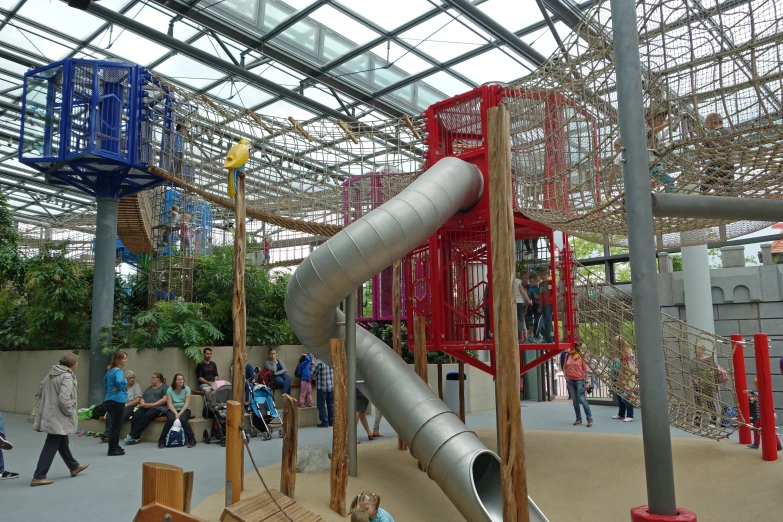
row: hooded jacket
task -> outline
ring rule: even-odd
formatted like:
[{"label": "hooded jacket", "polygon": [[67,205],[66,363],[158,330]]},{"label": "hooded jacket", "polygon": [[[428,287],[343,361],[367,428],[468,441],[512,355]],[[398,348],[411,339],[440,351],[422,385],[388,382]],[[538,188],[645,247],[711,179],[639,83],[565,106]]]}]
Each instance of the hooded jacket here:
[{"label": "hooded jacket", "polygon": [[40,407],[33,423],[33,430],[56,435],[68,435],[74,433],[77,428],[77,384],[75,376],[68,367],[60,365],[54,365],[39,386]]}]

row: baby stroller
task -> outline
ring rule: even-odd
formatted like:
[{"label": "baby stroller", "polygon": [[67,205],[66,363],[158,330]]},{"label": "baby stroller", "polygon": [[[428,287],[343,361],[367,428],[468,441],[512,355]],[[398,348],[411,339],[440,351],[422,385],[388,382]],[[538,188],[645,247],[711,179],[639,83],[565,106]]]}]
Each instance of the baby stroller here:
[{"label": "baby stroller", "polygon": [[264,384],[257,384],[247,383],[249,393],[250,413],[252,426],[260,432],[262,440],[270,440],[272,437],[272,432],[277,428],[279,437],[283,438],[283,423],[281,415],[277,411],[274,402],[274,396],[272,390]]},{"label": "baby stroller", "polygon": [[232,384],[224,384],[216,390],[211,390],[205,393],[206,411],[208,418],[212,418],[212,427],[204,429],[203,436],[203,440],[205,444],[209,444],[213,440],[218,440],[221,446],[225,446],[226,403],[232,398]]}]

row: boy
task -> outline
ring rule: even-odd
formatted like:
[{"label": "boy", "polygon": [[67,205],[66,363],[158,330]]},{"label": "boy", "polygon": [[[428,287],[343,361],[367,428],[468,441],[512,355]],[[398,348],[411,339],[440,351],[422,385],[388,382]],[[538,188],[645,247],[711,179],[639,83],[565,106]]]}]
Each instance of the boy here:
[{"label": "boy", "polygon": [[173,161],[173,170],[172,174],[179,177],[182,173],[182,165],[184,146],[184,128],[182,124],[177,124],[175,134],[174,132]]},{"label": "boy", "polygon": [[539,286],[542,311],[542,335],[545,343],[554,343],[553,314],[553,289],[549,279],[549,270],[540,270],[541,282]]},{"label": "boy", "polygon": [[664,174],[664,166],[658,161],[661,146],[659,134],[665,127],[674,125],[676,119],[669,120],[669,111],[665,106],[654,111],[651,109],[646,112],[647,130],[647,143],[649,163],[654,166],[650,169],[651,185],[651,189],[655,189],[656,181],[664,186],[664,192],[669,193],[674,193],[674,180]]},{"label": "boy", "polygon": [[528,330],[528,341],[535,343],[541,342],[544,339],[539,336],[538,327],[542,312],[539,285],[540,281],[539,277],[535,272],[530,272],[528,280],[528,284],[526,288],[529,298],[531,302],[526,319]]},{"label": "boy", "polygon": [[731,130],[723,126],[723,119],[721,115],[717,113],[709,113],[705,119],[706,134],[709,139],[704,142],[704,147],[715,149],[713,153],[713,157],[709,164],[705,167],[704,174],[704,178],[699,192],[708,192],[717,182],[724,187],[730,187],[734,178],[733,173],[734,165],[725,160],[725,152],[721,152],[720,148],[728,145],[732,142],[727,136],[731,134]]},{"label": "boy", "polygon": [[[755,429],[753,432],[753,443],[746,446],[752,449],[758,449],[760,441],[760,429],[764,429],[761,425],[761,413],[759,400],[759,396],[757,391],[758,387],[758,379],[754,377],[754,390],[745,390],[745,392],[748,396],[750,411],[750,417]],[[783,450],[779,436],[776,433],[777,450],[779,451]],[[777,414],[775,414],[775,418],[777,418]],[[775,429],[774,425],[772,428]]]}]

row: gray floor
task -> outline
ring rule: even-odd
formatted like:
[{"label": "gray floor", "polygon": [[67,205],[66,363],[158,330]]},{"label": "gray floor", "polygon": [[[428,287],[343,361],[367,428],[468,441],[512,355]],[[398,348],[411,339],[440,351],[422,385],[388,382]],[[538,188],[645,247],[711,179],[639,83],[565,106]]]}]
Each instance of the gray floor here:
[{"label": "gray floor", "polygon": [[[131,520],[140,506],[142,462],[155,461],[176,465],[195,472],[193,506],[224,486],[224,451],[220,446],[200,444],[194,449],[181,448],[159,450],[153,443],[144,443],[128,448],[125,457],[106,457],[107,446],[92,438],[73,436],[71,440],[72,452],[77,460],[91,465],[82,475],[72,479],[62,461],[57,456],[49,474],[55,484],[32,489],[29,485],[45,435],[32,431],[25,415],[3,414],[8,439],[15,444],[15,449],[4,452],[7,470],[22,473],[18,480],[0,481],[0,521],[33,520],[40,522],[57,522],[75,520],[86,522],[102,522],[106,520]],[[547,430],[582,431],[589,428],[572,426],[573,412],[571,404],[566,402],[538,403],[524,402],[522,411],[525,430]],[[595,424],[590,430],[604,433],[641,434],[640,416],[630,424],[610,419],[616,410],[612,407],[594,406],[593,413]],[[250,446],[259,468],[280,461],[282,440],[275,438],[266,442],[256,438],[251,440]],[[299,433],[300,445],[331,444],[331,429],[302,428]],[[473,429],[495,428],[495,414],[493,410],[467,415],[467,425]],[[381,430],[386,436],[395,434],[384,419]],[[693,436],[678,430],[672,430],[672,436]],[[279,477],[264,477],[274,484],[278,483]],[[360,441],[368,442],[360,426]],[[246,455],[246,472],[253,469]]]}]

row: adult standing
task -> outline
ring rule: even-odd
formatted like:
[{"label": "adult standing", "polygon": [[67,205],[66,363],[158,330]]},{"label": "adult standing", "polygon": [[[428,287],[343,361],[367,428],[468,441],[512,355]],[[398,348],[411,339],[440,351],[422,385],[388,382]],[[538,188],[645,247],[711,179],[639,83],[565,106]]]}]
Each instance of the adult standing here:
[{"label": "adult standing", "polygon": [[0,414],[0,480],[15,479],[19,477],[19,473],[11,472],[5,470],[4,463],[3,450],[9,450],[13,449],[13,445],[5,438],[6,436],[4,425],[1,412]]},{"label": "adult standing", "polygon": [[119,436],[126,404],[128,400],[127,387],[127,381],[124,375],[124,368],[127,363],[128,357],[126,352],[119,350],[114,352],[103,380],[105,392],[105,400],[106,416],[111,417],[110,426],[107,435],[109,447],[107,456],[121,456],[125,454],[124,450],[119,445]]},{"label": "adult standing", "polygon": [[616,394],[619,408],[617,414],[611,418],[627,422],[633,422],[634,410],[633,406],[629,400],[635,393],[637,372],[633,354],[633,350],[629,343],[621,336],[616,336],[615,341],[620,355],[614,359],[611,365],[611,371],[612,375],[616,380],[616,385],[620,392]]},{"label": "adult standing", "polygon": [[[124,372],[127,383],[127,399],[123,413],[121,425],[131,419],[137,407],[141,403],[142,391],[140,384],[135,381],[135,372],[128,370]],[[105,417],[105,428],[104,433],[101,438],[101,442],[108,442],[108,434],[110,430],[111,422],[111,418],[107,410]]]},{"label": "adult standing", "polygon": [[77,427],[77,384],[74,372],[78,369],[79,357],[75,354],[70,352],[62,355],[57,365],[52,366],[48,374],[39,385],[40,405],[33,424],[33,430],[48,433],[30,486],[34,487],[52,484],[52,480],[46,478],[56,453],[59,453],[69,470],[72,478],[87,468],[89,464],[79,464],[72,455],[69,446],[69,435],[75,432]]},{"label": "adult standing", "polygon": [[151,385],[143,393],[141,398],[139,411],[132,417],[131,430],[130,434],[124,439],[126,444],[131,445],[139,443],[141,435],[148,425],[157,418],[164,416],[168,408],[166,394],[168,387],[162,374],[155,372],[151,378]]},{"label": "adult standing", "polygon": [[518,329],[518,339],[523,342],[527,339],[525,320],[527,309],[532,303],[524,286],[527,284],[527,277],[520,272],[518,272],[514,282],[517,317]]},{"label": "adult standing", "polygon": [[178,372],[172,380],[172,386],[166,391],[167,401],[166,422],[161,432],[158,443],[159,448],[165,447],[166,438],[175,421],[179,420],[184,431],[186,441],[188,448],[192,448],[196,446],[196,441],[192,429],[189,424],[189,419],[191,415],[189,408],[191,397],[191,391],[189,387],[185,385],[184,375]]},{"label": "adult standing", "polygon": [[[357,425],[361,422],[367,434],[369,440],[373,440],[374,436],[370,430],[366,415],[366,411],[369,406],[369,399],[356,387],[356,421]],[[361,442],[357,440],[357,445]]]},{"label": "adult standing", "polygon": [[585,383],[589,372],[589,368],[577,349],[572,348],[569,351],[564,363],[564,371],[567,381],[567,387],[572,398],[576,419],[573,425],[580,425],[583,423],[579,405],[582,404],[587,420],[587,427],[593,426],[593,420],[590,407],[586,397]]},{"label": "adult standing", "polygon": [[316,426],[320,428],[325,428],[334,424],[334,376],[333,369],[327,365],[324,361],[317,359],[313,370],[315,375],[317,407],[319,414],[320,423]]},{"label": "adult standing", "polygon": [[287,369],[285,365],[281,360],[277,359],[277,354],[276,349],[273,348],[269,350],[268,359],[265,363],[265,368],[271,371],[273,375],[271,380],[273,385],[277,388],[282,389],[283,393],[290,395],[291,391],[291,386],[292,380],[291,376],[287,374]]},{"label": "adult standing", "polygon": [[212,391],[214,387],[214,383],[218,378],[218,372],[216,364],[211,360],[212,354],[212,348],[203,348],[203,361],[196,366],[196,373],[199,389],[206,394]]}]

